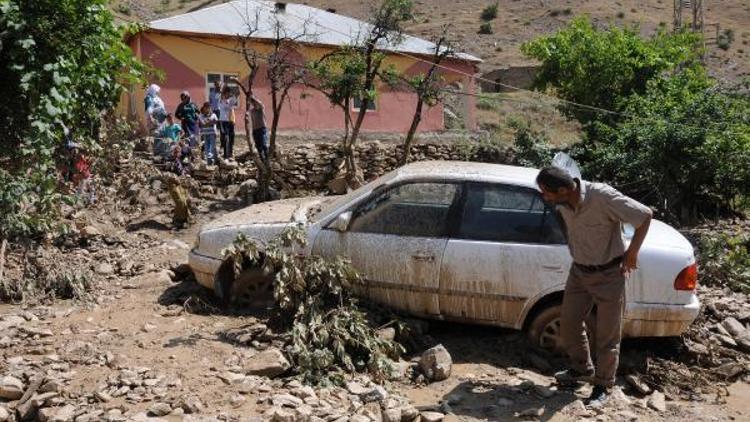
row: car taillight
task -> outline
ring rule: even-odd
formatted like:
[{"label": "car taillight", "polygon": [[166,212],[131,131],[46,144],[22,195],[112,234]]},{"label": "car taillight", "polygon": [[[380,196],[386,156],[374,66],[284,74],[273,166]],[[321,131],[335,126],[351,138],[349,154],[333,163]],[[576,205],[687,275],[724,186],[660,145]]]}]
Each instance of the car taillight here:
[{"label": "car taillight", "polygon": [[687,267],[686,267],[679,273],[674,282],[674,286],[675,290],[694,290],[697,285],[698,272],[697,265],[695,263]]}]

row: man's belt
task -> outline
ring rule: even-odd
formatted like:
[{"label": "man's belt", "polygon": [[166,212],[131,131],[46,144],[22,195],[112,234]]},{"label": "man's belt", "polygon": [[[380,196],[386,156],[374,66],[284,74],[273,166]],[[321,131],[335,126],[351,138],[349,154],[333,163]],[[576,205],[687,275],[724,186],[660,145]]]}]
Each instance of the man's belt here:
[{"label": "man's belt", "polygon": [[619,256],[604,264],[598,265],[585,265],[577,263],[572,264],[577,268],[584,272],[591,273],[604,271],[614,267],[618,265],[622,262],[623,258],[622,256]]}]

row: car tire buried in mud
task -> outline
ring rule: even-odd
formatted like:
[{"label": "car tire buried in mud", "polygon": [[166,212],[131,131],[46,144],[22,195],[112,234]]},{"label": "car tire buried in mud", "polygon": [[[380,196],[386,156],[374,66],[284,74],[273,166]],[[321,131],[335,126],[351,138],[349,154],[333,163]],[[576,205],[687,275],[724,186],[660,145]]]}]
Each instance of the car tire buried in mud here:
[{"label": "car tire buried in mud", "polygon": [[256,267],[250,267],[244,268],[238,276],[234,277],[233,264],[230,260],[223,264],[218,272],[214,285],[214,293],[220,301],[222,305],[226,307],[232,305],[252,308],[255,309],[266,309],[272,307],[274,303],[273,288],[273,282],[274,276],[270,274],[266,274],[262,268]]},{"label": "car tire buried in mud", "polygon": [[526,332],[527,338],[531,345],[548,351],[557,354],[563,353],[560,326],[560,317],[561,305],[557,304],[546,308],[533,317],[529,324]]},{"label": "car tire buried in mud", "polygon": [[[540,312],[533,316],[527,327],[526,332],[527,339],[533,347],[539,348],[558,355],[564,354],[564,349],[561,334],[561,313],[562,305],[558,303],[547,307]],[[589,343],[590,350],[595,350],[594,342],[595,340],[591,333],[595,320],[595,312],[592,311],[586,321],[585,327]]]}]

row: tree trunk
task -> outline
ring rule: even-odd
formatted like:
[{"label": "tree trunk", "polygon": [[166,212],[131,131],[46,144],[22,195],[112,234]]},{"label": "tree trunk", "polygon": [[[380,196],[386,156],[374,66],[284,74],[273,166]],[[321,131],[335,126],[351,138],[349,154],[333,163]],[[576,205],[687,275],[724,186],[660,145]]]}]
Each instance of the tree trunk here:
[{"label": "tree trunk", "polygon": [[417,104],[415,114],[412,121],[411,125],[407,134],[404,142],[402,155],[398,165],[401,166],[405,165],[408,161],[410,154],[410,148],[417,129],[421,121],[423,105],[424,102],[420,95]]},{"label": "tree trunk", "polygon": [[[253,126],[249,113],[245,113],[244,120],[249,151],[249,152],[256,166],[257,170],[258,191],[254,199],[258,202],[262,202],[268,200],[270,196],[269,191],[271,178],[268,171],[266,164],[260,157],[257,151],[252,138]],[[246,110],[252,110],[252,103],[250,100],[250,95],[246,95]]]},{"label": "tree trunk", "polygon": [[1,284],[4,280],[4,276],[5,260],[7,244],[7,239],[3,239],[1,243],[0,244],[0,282]]},{"label": "tree trunk", "polygon": [[364,181],[359,171],[354,155],[354,149],[369,103],[369,99],[362,99],[361,106],[355,122],[345,150],[347,154],[347,179],[351,188],[355,189],[363,185]]}]

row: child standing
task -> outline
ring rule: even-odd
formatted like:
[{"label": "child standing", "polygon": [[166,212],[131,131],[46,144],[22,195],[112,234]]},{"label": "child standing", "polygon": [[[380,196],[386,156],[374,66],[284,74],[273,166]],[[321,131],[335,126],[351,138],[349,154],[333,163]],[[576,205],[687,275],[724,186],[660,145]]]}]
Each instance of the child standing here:
[{"label": "child standing", "polygon": [[212,110],[209,102],[205,102],[201,108],[201,112],[199,116],[200,130],[203,142],[203,155],[208,165],[215,164],[216,158],[216,126],[218,119]]}]

